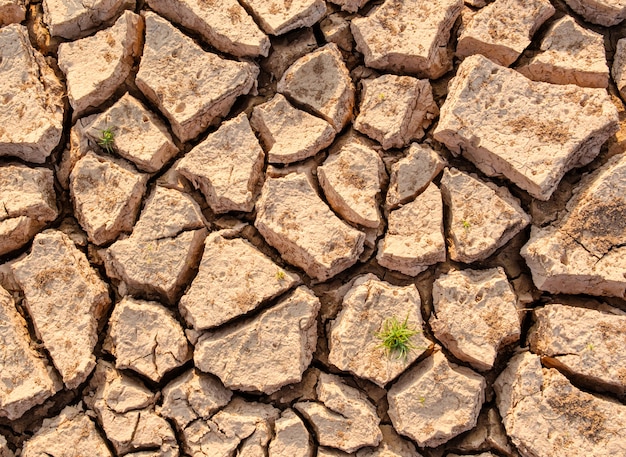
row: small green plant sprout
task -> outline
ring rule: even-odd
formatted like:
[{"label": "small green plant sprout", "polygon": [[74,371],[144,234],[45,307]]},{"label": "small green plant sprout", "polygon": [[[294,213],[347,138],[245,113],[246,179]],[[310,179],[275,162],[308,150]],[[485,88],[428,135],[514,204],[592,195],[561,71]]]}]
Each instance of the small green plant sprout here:
[{"label": "small green plant sprout", "polygon": [[379,101],[384,101],[386,97],[384,93],[379,93],[378,97],[379,99]]},{"label": "small green plant sprout", "polygon": [[284,271],[280,270],[277,270],[275,276],[278,281],[282,281],[286,279],[286,277]]},{"label": "small green plant sprout", "polygon": [[115,139],[115,135],[112,127],[108,127],[101,131],[101,135],[98,141],[98,145],[100,146],[108,152],[111,153],[113,152],[113,147]]},{"label": "small green plant sprout", "polygon": [[425,401],[426,400],[424,396],[420,396],[418,399],[419,402],[422,407],[424,407]]},{"label": "small green plant sprout", "polygon": [[378,347],[384,348],[388,356],[395,352],[398,358],[406,359],[409,351],[416,348],[411,342],[409,338],[421,332],[418,330],[409,328],[408,315],[402,323],[395,316],[387,319],[383,322],[381,331],[374,335],[382,341]]},{"label": "small green plant sprout", "polygon": [[587,349],[590,351],[593,351],[594,349],[594,345],[592,343],[588,343],[587,345]]},{"label": "small green plant sprout", "polygon": [[470,222],[466,220],[462,220],[462,225],[465,230],[465,231],[469,230],[470,226],[471,226]]}]

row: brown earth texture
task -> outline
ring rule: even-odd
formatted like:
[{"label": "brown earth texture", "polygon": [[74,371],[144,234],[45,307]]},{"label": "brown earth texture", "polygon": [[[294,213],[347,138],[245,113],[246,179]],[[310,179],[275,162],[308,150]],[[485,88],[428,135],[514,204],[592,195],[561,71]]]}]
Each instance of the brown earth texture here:
[{"label": "brown earth texture", "polygon": [[0,0],[0,457],[458,457],[624,457],[626,451],[626,0]]}]

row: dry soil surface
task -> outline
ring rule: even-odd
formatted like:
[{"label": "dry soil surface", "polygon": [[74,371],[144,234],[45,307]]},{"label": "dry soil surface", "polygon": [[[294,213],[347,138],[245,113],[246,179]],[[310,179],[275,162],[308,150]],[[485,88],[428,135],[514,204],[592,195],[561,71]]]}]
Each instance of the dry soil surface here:
[{"label": "dry soil surface", "polygon": [[[492,457],[626,456],[626,0],[0,0],[0,457],[219,457],[223,456]],[[407,334],[399,349],[384,346],[392,330]]]}]

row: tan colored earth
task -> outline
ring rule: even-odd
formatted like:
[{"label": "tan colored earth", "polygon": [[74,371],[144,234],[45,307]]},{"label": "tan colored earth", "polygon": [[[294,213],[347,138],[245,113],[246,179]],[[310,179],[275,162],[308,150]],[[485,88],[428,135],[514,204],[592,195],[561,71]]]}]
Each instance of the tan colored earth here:
[{"label": "tan colored earth", "polygon": [[0,457],[495,457],[626,457],[626,0],[0,0]]}]

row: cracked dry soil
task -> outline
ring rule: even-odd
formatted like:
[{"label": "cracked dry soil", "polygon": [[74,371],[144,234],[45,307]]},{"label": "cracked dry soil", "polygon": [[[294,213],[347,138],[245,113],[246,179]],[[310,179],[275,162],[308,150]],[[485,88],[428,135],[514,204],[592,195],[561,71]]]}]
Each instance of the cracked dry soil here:
[{"label": "cracked dry soil", "polygon": [[[626,456],[626,153],[626,2],[620,0],[107,0],[0,0],[0,397],[0,457],[227,456],[312,457],[532,457]],[[414,330],[406,356],[386,352],[378,336],[392,318]]]}]

